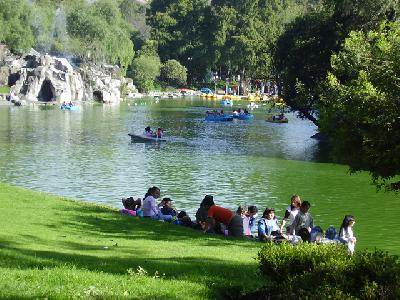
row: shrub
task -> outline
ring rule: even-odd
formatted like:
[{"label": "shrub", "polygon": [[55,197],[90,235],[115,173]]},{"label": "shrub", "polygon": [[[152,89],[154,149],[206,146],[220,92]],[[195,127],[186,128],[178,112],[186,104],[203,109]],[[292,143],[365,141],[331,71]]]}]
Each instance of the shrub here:
[{"label": "shrub", "polygon": [[400,289],[398,285],[400,281],[400,265],[397,256],[390,255],[386,252],[376,250],[372,252],[367,251],[350,256],[345,246],[333,244],[318,245],[306,243],[294,246],[286,242],[280,245],[267,244],[260,250],[258,257],[260,272],[266,280],[266,287],[263,292],[263,297],[280,298],[304,298],[319,299],[323,298],[340,299],[358,298],[363,299],[398,299],[400,295]]},{"label": "shrub", "polygon": [[161,80],[165,81],[165,82],[170,84],[179,86],[181,85],[185,85],[187,80],[187,71],[186,67],[182,66],[178,61],[174,60],[168,60],[162,65],[161,70]]}]

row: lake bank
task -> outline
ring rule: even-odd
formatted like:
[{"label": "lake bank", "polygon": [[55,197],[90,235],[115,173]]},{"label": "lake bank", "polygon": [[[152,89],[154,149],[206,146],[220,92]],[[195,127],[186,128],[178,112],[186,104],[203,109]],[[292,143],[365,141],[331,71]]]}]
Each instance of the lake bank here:
[{"label": "lake bank", "polygon": [[[332,224],[338,229],[345,213],[356,216],[355,233],[358,239],[357,249],[378,248],[387,250],[394,254],[400,254],[400,242],[391,237],[400,235],[396,212],[392,205],[398,201],[398,195],[383,192],[377,193],[367,173],[348,175],[348,167],[330,163],[321,158],[322,154],[317,141],[310,138],[315,132],[315,126],[288,113],[289,124],[276,124],[265,122],[266,108],[262,106],[254,111],[255,121],[209,122],[204,121],[205,111],[212,109],[221,109],[218,101],[193,98],[171,100],[144,98],[139,101],[125,102],[118,105],[82,105],[79,112],[65,112],[57,108],[44,110],[37,106],[17,107],[0,107],[0,181],[19,186],[75,199],[102,204],[116,208],[122,207],[121,198],[129,196],[142,197],[149,187],[155,185],[161,187],[161,196],[173,198],[175,207],[187,211],[192,218],[205,194],[212,194],[219,205],[235,210],[240,204],[257,205],[260,211],[268,207],[275,207],[278,219],[282,217],[292,194],[298,194],[312,205],[311,210],[315,223],[325,229]],[[145,126],[165,128],[169,141],[164,144],[153,144],[131,143],[128,132],[142,132]],[[238,102],[234,105],[243,106],[248,102]],[[375,230],[371,231],[371,223],[375,224]]]},{"label": "lake bank", "polygon": [[250,278],[256,279],[257,264],[254,259],[261,245],[257,243],[207,235],[200,232],[179,226],[121,215],[115,210],[107,207],[90,204],[14,187],[0,183],[0,207],[2,214],[0,221],[0,298],[45,298],[76,298],[88,296],[117,299],[121,298],[198,299],[209,299],[220,298],[230,292],[236,292],[240,289],[254,289],[261,285]]}]

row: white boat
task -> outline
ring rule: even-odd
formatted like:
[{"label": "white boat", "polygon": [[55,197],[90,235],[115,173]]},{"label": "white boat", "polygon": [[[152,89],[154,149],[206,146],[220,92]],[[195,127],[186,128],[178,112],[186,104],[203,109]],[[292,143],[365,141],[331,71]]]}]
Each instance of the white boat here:
[{"label": "white boat", "polygon": [[166,140],[165,138],[161,138],[150,136],[145,135],[141,134],[136,134],[130,133],[128,134],[131,138],[131,142],[138,143],[155,142],[166,142]]}]

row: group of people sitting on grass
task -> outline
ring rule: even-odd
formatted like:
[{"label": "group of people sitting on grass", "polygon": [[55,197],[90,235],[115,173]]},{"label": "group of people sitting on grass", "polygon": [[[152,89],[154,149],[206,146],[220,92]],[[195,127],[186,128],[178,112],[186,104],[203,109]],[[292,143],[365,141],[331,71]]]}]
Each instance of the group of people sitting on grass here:
[{"label": "group of people sitting on grass", "polygon": [[168,198],[163,198],[159,204],[157,200],[160,196],[160,189],[156,186],[149,188],[143,200],[141,198],[135,199],[132,197],[121,199],[125,208],[121,210],[122,213],[139,216],[155,220],[160,220],[201,230],[207,233],[223,234],[227,236],[242,237],[264,241],[280,242],[286,240],[295,243],[300,241],[322,243],[341,242],[347,244],[350,253],[354,252],[356,240],[354,236],[352,228],[355,222],[354,216],[346,215],[343,221],[338,234],[335,228],[331,226],[326,230],[325,235],[322,229],[318,226],[314,226],[314,221],[309,211],[311,206],[308,201],[301,201],[300,196],[296,195],[292,195],[290,204],[286,209],[281,224],[276,217],[274,208],[266,208],[263,213],[261,218],[257,220],[258,210],[256,206],[240,207],[234,212],[226,208],[216,205],[212,195],[206,195],[202,201],[196,213],[196,220],[192,221],[185,211],[178,211],[172,205],[172,199]]}]

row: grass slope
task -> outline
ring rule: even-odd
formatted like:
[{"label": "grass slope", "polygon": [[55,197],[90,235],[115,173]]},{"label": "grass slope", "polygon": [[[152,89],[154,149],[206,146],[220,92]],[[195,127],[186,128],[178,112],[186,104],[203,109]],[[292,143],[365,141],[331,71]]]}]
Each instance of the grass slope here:
[{"label": "grass slope", "polygon": [[[116,299],[189,299],[220,298],[232,295],[243,289],[251,290],[261,285],[257,278],[257,264],[254,260],[261,244],[209,235],[191,229],[165,223],[120,215],[117,211],[109,208],[65,199],[59,197],[18,188],[0,183],[0,299],[48,298],[53,299],[77,298]],[[139,266],[144,270],[138,272]]]}]

